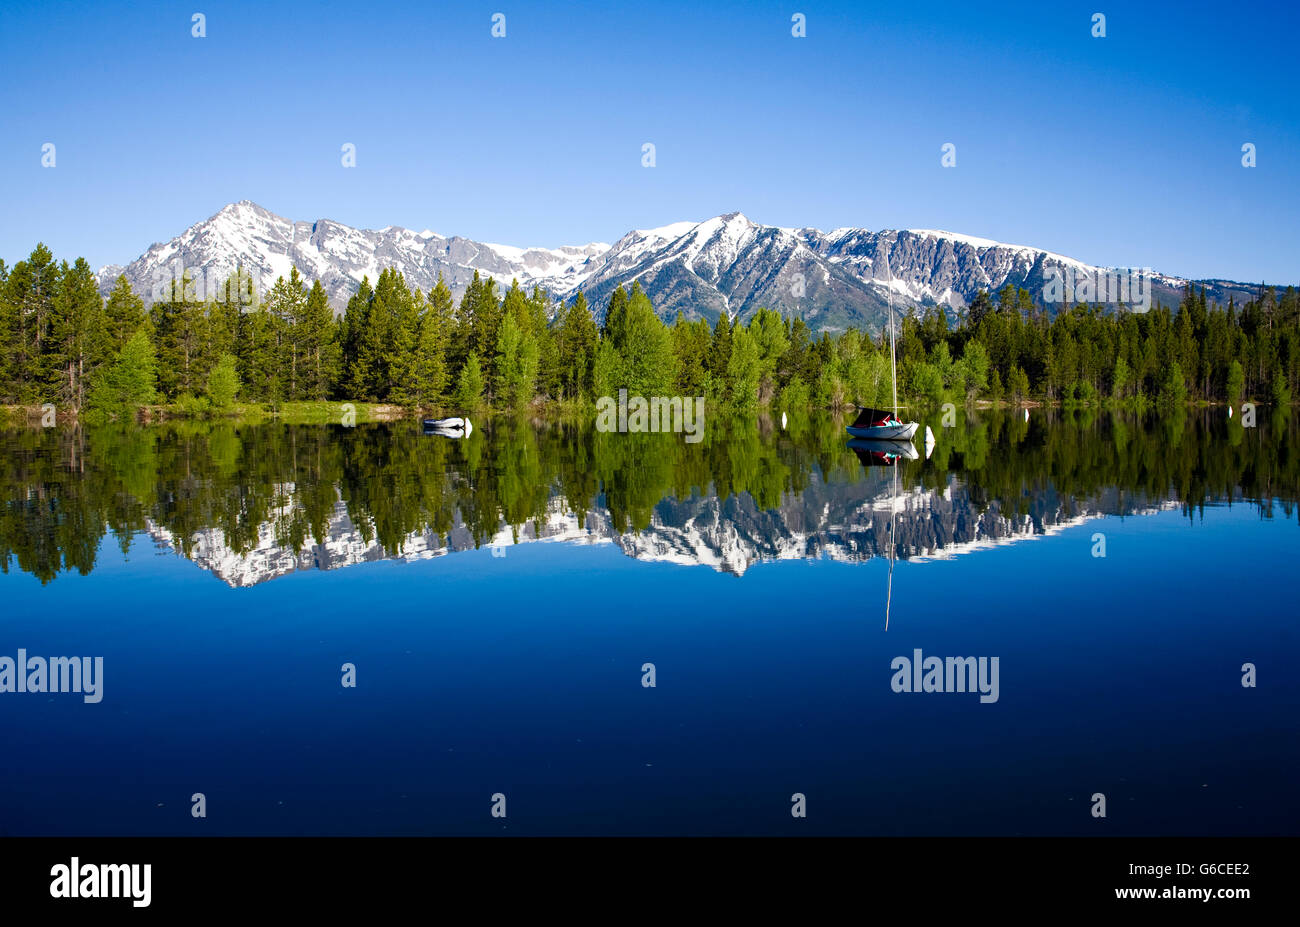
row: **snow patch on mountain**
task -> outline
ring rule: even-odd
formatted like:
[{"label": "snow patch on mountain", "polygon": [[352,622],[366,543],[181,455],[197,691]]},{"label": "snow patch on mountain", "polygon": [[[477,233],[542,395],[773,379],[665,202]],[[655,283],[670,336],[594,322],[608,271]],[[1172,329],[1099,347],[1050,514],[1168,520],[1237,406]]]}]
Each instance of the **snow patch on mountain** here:
[{"label": "snow patch on mountain", "polygon": [[[541,286],[555,299],[567,300],[582,290],[598,314],[615,288],[639,282],[665,319],[677,314],[714,321],[723,311],[744,321],[761,306],[806,319],[814,329],[838,330],[852,325],[878,331],[892,290],[896,308],[905,312],[934,304],[962,310],[980,289],[995,290],[1009,284],[1041,292],[1042,281],[1053,266],[1097,273],[1104,270],[1052,252],[939,230],[798,229],[757,224],[740,212],[628,232],[612,244],[600,242],[560,247],[519,247],[391,226],[376,230],[356,229],[328,219],[295,223],[245,199],[229,205],[169,241],[157,243],[126,267],[108,266],[99,271],[100,288],[107,292],[122,273],[149,303],[166,296],[166,283],[186,271],[199,282],[198,296],[213,295],[239,266],[255,276],[263,293],[294,266],[307,278],[320,280],[336,309],[341,309],[365,277],[373,284],[383,268],[395,267],[411,286],[427,291],[441,275],[458,299],[476,272],[506,287],[515,279],[525,288]],[[1174,293],[1187,282],[1176,276],[1156,275],[1158,296]],[[1216,281],[1223,294],[1245,285]]]}]

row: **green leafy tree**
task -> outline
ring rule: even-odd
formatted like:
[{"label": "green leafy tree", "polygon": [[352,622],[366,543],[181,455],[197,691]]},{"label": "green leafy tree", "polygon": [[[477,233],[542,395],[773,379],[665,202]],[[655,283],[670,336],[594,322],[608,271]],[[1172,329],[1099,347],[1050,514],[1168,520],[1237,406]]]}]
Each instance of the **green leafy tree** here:
[{"label": "green leafy tree", "polygon": [[966,343],[961,359],[957,364],[956,378],[967,401],[975,399],[988,388],[990,363],[988,352],[984,345],[974,339]]},{"label": "green leafy tree", "polygon": [[1245,379],[1244,370],[1239,360],[1233,359],[1229,367],[1226,384],[1226,395],[1229,403],[1236,405],[1240,403],[1244,397],[1244,387]]},{"label": "green leafy tree", "polygon": [[761,360],[757,341],[745,327],[737,326],[732,335],[732,347],[727,369],[727,378],[730,385],[729,398],[734,406],[741,409],[751,408],[758,403],[758,392],[762,374]]},{"label": "green leafy tree", "polygon": [[777,312],[761,307],[748,324],[749,333],[753,338],[758,352],[760,381],[757,393],[758,402],[764,406],[775,397],[778,386],[779,364],[789,345],[785,322]]},{"label": "green leafy tree", "polygon": [[1117,357],[1112,375],[1112,395],[1117,399],[1123,399],[1127,394],[1133,378],[1132,372],[1124,357],[1121,355]]},{"label": "green leafy tree", "polygon": [[625,387],[625,379],[623,371],[623,361],[617,350],[608,339],[602,339],[597,349],[593,370],[594,396],[598,398],[608,397],[615,398],[619,389]]},{"label": "green leafy tree", "polygon": [[911,366],[911,383],[913,392],[922,399],[932,404],[942,401],[945,391],[943,376],[938,366],[931,362],[923,362]]},{"label": "green leafy tree", "polygon": [[223,354],[209,372],[206,387],[206,394],[213,408],[219,411],[224,411],[232,405],[240,389],[238,369],[238,360],[233,354]]},{"label": "green leafy tree", "polygon": [[470,411],[481,406],[485,387],[483,373],[476,353],[471,353],[460,374],[457,389],[457,401],[462,409]]},{"label": "green leafy tree", "polygon": [[120,414],[154,402],[157,397],[156,384],[158,376],[157,362],[154,347],[147,333],[141,329],[131,337],[103,376],[97,380],[91,391],[88,404],[93,409]]},{"label": "green leafy tree", "polygon": [[1173,408],[1185,404],[1187,400],[1187,389],[1182,367],[1178,362],[1174,361],[1169,366],[1158,396],[1158,403],[1165,408]]},{"label": "green leafy tree", "polygon": [[667,328],[655,312],[651,302],[635,282],[633,288],[621,313],[619,324],[611,330],[609,340],[621,359],[622,387],[628,388],[630,395],[653,396],[667,395],[671,390],[675,374],[671,338]]}]

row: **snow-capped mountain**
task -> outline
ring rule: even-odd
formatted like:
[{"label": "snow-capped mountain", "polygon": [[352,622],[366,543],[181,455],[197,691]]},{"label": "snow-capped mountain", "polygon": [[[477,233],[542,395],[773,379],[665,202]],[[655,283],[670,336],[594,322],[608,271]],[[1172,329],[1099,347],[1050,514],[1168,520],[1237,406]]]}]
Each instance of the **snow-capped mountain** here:
[{"label": "snow-capped mountain", "polygon": [[[813,329],[880,328],[890,292],[899,308],[939,305],[963,309],[980,289],[996,290],[1008,283],[1039,293],[1052,267],[1067,273],[1104,274],[1104,269],[1043,250],[935,230],[795,229],[758,224],[739,213],[629,232],[613,244],[596,243],[555,248],[521,248],[393,227],[365,231],[328,220],[293,222],[246,200],[230,205],[169,241],[155,244],[127,267],[109,266],[98,272],[105,293],[121,273],[147,301],[162,298],[170,281],[186,270],[195,278],[198,295],[213,294],[240,265],[254,277],[263,293],[294,265],[307,279],[320,279],[336,308],[341,309],[365,276],[373,283],[382,269],[396,267],[411,285],[427,291],[441,273],[458,299],[476,271],[507,287],[513,279],[525,287],[542,286],[556,299],[567,299],[582,290],[599,316],[613,289],[639,281],[663,317],[716,319],[723,310],[744,320],[761,306],[804,318]],[[1155,274],[1152,284],[1153,297],[1174,303],[1185,279]],[[1216,298],[1250,298],[1250,287],[1228,281],[1207,281],[1207,291]]]}]

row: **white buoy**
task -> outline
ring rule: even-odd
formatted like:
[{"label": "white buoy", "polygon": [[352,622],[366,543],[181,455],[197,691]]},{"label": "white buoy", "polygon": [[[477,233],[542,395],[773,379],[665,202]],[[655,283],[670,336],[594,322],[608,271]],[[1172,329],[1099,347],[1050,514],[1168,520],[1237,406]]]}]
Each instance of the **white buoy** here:
[{"label": "white buoy", "polygon": [[1028,423],[1030,415],[1027,407],[1024,411],[1024,421]]},{"label": "white buoy", "polygon": [[786,428],[787,421],[787,417],[785,412],[783,410],[781,422],[781,426],[783,430]]},{"label": "white buoy", "polygon": [[1233,415],[1233,409],[1231,405],[1229,405],[1228,412],[1228,417],[1231,419]]},{"label": "white buoy", "polygon": [[925,458],[929,459],[933,451],[936,444],[936,439],[931,429],[927,424],[924,438]]}]

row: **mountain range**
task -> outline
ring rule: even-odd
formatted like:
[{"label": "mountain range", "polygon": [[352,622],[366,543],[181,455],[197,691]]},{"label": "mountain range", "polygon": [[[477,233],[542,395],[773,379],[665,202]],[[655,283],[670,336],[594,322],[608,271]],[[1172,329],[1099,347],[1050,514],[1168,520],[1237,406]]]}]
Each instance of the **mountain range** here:
[{"label": "mountain range", "polygon": [[[1043,250],[937,230],[797,229],[757,224],[739,212],[645,230],[631,230],[615,242],[551,248],[522,248],[393,227],[366,231],[326,219],[293,222],[247,200],[229,205],[166,242],[155,243],[129,265],[102,267],[97,277],[105,294],[122,273],[149,303],[163,295],[167,283],[185,269],[196,279],[198,295],[212,295],[238,266],[253,275],[263,293],[294,265],[308,280],[319,279],[339,312],[365,276],[373,283],[381,270],[392,266],[404,274],[408,284],[426,291],[442,273],[457,300],[476,271],[507,287],[513,279],[527,289],[540,285],[555,299],[567,300],[582,290],[599,318],[614,288],[639,281],[662,317],[714,320],[723,312],[745,321],[761,306],[804,319],[815,330],[840,330],[852,326],[878,331],[887,317],[889,299],[902,312],[936,304],[960,313],[981,289],[995,291],[1010,283],[1039,295],[1054,267],[1067,274],[1105,274],[1107,269]],[[1223,280],[1192,280],[1213,300],[1242,302],[1254,296],[1255,285]],[[1175,304],[1188,278],[1151,273],[1151,301]]]}]

